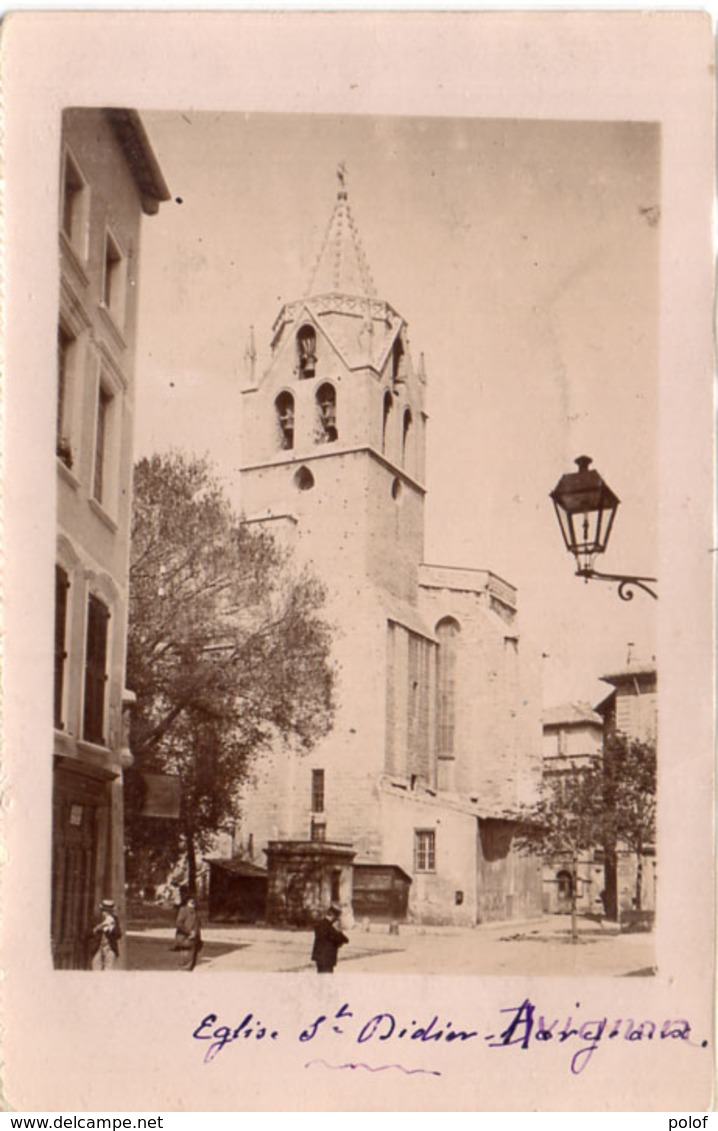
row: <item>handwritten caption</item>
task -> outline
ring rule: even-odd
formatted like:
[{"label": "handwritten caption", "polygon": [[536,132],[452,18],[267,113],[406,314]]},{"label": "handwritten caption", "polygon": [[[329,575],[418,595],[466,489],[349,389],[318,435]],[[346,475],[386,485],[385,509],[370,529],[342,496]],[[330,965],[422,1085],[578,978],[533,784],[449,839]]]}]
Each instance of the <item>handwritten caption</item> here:
[{"label": "handwritten caption", "polygon": [[[482,1025],[473,1028],[441,1020],[436,1013],[428,1021],[402,1020],[390,1012],[381,1012],[368,1017],[357,1014],[346,1001],[332,1014],[319,1014],[297,1031],[286,1034],[284,1040],[302,1045],[351,1043],[355,1046],[379,1046],[385,1050],[414,1042],[455,1046],[474,1041],[483,1042],[491,1049],[513,1049],[522,1052],[544,1047],[550,1042],[567,1045],[569,1070],[575,1076],[585,1071],[599,1047],[606,1042],[651,1042],[679,1041],[696,1048],[708,1048],[708,1041],[692,1040],[692,1027],[687,1019],[641,1020],[603,1017],[582,1019],[580,1015],[554,1018],[542,1012],[526,997],[520,1004],[502,1009],[497,1023],[487,1033]],[[194,1039],[204,1042],[204,1063],[211,1063],[226,1049],[237,1042],[254,1041],[276,1042],[282,1040],[279,1030],[265,1024],[250,1011],[237,1023],[226,1023],[213,1011],[202,1019],[192,1033]],[[320,1057],[307,1062],[306,1068],[318,1063],[325,1067],[355,1069],[361,1067],[373,1071],[395,1068],[410,1074],[417,1072],[437,1076],[439,1071],[406,1068],[399,1064],[375,1066],[353,1061],[333,1066]]]}]

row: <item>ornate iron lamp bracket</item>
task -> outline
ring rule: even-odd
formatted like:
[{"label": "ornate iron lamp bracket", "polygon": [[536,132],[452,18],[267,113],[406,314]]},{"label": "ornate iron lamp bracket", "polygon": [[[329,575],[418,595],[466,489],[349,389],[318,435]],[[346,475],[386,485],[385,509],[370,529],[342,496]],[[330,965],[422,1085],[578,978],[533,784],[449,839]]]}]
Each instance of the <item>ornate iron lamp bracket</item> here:
[{"label": "ornate iron lamp bracket", "polygon": [[633,600],[635,588],[641,589],[655,599],[658,599],[658,595],[647,583],[657,584],[657,578],[602,573],[591,568],[577,568],[576,575],[586,580],[599,580],[618,583],[618,596],[625,601]]}]

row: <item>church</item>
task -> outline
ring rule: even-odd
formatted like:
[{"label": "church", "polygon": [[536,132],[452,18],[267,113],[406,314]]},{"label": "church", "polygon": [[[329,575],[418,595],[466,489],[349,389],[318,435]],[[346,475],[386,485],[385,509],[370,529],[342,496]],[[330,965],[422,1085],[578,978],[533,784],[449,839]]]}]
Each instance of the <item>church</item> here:
[{"label": "church", "polygon": [[241,496],[245,521],[262,524],[317,573],[327,587],[327,619],[335,626],[336,714],[333,731],[308,755],[280,748],[258,762],[241,798],[239,845],[247,863],[268,869],[268,920],[277,923],[305,923],[329,902],[340,903],[345,922],[370,920],[465,925],[541,914],[541,862],[519,854],[513,843],[517,810],[534,799],[541,775],[540,659],[519,633],[516,589],[488,570],[431,564],[424,562],[426,387],[424,359],[412,360],[404,318],[376,294],[340,168],[337,198],[305,295],[282,306],[272,328],[270,364],[261,376],[254,373],[254,349],[243,397]]}]

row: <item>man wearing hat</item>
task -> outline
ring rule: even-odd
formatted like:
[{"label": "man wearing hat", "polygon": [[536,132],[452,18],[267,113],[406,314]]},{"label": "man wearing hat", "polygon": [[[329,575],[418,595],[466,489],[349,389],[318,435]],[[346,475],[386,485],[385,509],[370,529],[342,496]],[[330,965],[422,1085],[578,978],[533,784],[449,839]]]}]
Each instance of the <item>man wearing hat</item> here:
[{"label": "man wearing hat", "polygon": [[315,962],[318,973],[332,973],[337,962],[337,956],[339,948],[350,940],[338,929],[337,925],[341,916],[341,909],[333,903],[320,921],[316,925],[314,933],[314,943],[311,958]]},{"label": "man wearing hat", "polygon": [[203,946],[201,934],[201,924],[195,897],[188,897],[181,905],[177,916],[174,946],[170,949],[182,951],[179,967],[190,971],[194,969],[199,953]]},{"label": "man wearing hat", "polygon": [[99,918],[92,931],[91,940],[92,968],[98,970],[109,970],[114,968],[119,954],[119,941],[121,934],[114,901],[110,899],[103,899],[99,906]]}]

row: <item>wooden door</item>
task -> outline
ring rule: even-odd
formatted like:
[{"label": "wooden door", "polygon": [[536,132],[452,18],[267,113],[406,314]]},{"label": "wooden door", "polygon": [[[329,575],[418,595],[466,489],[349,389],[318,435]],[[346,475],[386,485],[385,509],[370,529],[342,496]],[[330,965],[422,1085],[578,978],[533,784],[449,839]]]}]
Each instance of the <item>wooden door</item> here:
[{"label": "wooden door", "polygon": [[53,809],[52,914],[52,948],[55,968],[88,969],[90,964],[89,937],[95,912],[98,844],[98,822],[99,800],[96,787],[91,789],[79,777],[76,783],[56,782]]}]

